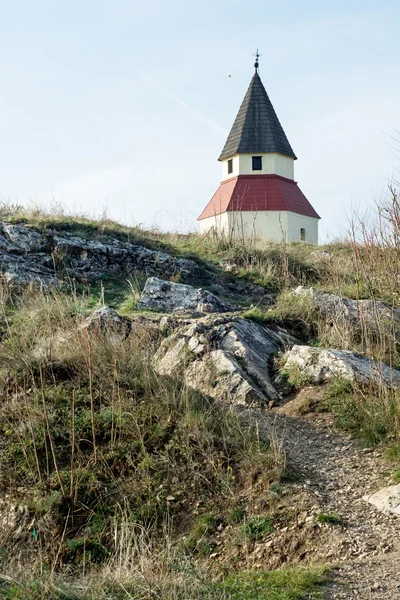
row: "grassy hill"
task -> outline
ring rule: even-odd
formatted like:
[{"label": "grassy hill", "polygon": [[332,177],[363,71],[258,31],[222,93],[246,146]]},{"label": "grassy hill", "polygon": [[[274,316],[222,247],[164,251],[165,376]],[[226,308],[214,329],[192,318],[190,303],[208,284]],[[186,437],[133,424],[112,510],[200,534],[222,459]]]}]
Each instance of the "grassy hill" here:
[{"label": "grassy hill", "polygon": [[[302,566],[298,551],[288,552],[286,568],[276,571],[261,563],[256,570],[243,556],[260,540],[296,521],[291,499],[299,492],[293,484],[296,477],[272,433],[263,436],[238,413],[186,387],[179,376],[165,378],[154,372],[151,361],[163,335],[158,326],[159,315],[140,313],[134,308],[146,277],[135,277],[41,290],[34,286],[16,292],[3,282],[1,289],[0,422],[1,504],[0,541],[0,597],[7,599],[153,599],[195,600],[200,599],[295,600],[312,596],[324,579],[322,567]],[[260,286],[275,299],[272,307],[256,301],[242,302],[243,316],[264,324],[279,323],[306,343],[333,344],[331,328],[308,304],[290,295],[290,290],[302,284],[353,298],[373,298],[397,307],[400,269],[396,240],[388,232],[383,245],[378,232],[316,248],[305,244],[281,245],[253,242],[246,244],[210,236],[168,234],[125,227],[116,223],[3,209],[2,221],[27,225],[41,232],[53,229],[96,240],[119,239],[193,260],[216,275],[209,288],[228,295],[242,282]],[[358,435],[371,418],[368,411],[359,411],[355,390],[339,389],[327,396],[325,408]],[[126,337],[88,326],[84,317],[106,303],[133,320],[132,331]],[[382,349],[382,337],[372,344],[354,334],[349,343],[353,349],[368,348],[369,355],[391,356],[397,366],[397,340]],[[373,441],[386,443],[388,436],[397,447],[397,420]],[[389,413],[387,399],[373,400],[375,422]],[[242,548],[235,556],[232,547]]]}]

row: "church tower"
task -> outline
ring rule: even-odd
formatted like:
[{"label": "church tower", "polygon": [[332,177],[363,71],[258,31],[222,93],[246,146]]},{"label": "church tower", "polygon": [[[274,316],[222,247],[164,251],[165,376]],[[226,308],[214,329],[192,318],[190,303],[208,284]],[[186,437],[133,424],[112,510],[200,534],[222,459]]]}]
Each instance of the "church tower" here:
[{"label": "church tower", "polygon": [[222,164],[222,181],[218,189],[199,217],[200,230],[205,233],[211,229],[229,236],[252,237],[262,238],[280,242],[284,238],[289,242],[305,241],[314,244],[318,244],[318,215],[298,186],[294,179],[294,162],[297,158],[282,127],[258,73],[258,60],[259,56],[257,51],[254,74],[219,159]]}]

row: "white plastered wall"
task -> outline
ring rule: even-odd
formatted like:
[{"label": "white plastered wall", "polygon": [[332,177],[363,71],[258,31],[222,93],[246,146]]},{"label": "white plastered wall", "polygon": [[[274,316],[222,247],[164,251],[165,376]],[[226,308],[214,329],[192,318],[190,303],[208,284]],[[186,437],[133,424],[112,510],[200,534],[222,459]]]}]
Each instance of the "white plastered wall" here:
[{"label": "white plastered wall", "polygon": [[255,212],[247,211],[232,211],[200,220],[200,229],[201,233],[205,233],[213,227],[216,230],[227,235],[244,238],[260,238],[278,242],[285,236],[287,242],[301,242],[301,229],[305,229],[305,242],[313,244],[318,244],[318,219],[287,211],[259,211]]},{"label": "white plastered wall", "polygon": [[305,229],[305,242],[312,244],[318,244],[318,223],[319,219],[298,214],[292,212],[288,212],[288,220],[287,241],[301,241],[300,234],[301,229]]},{"label": "white plastered wall", "polygon": [[215,231],[229,235],[229,212],[224,213],[202,219],[199,221],[200,227],[200,233],[205,233],[214,228]]},{"label": "white plastered wall", "polygon": [[[277,153],[265,153],[263,154],[239,154],[231,157],[233,169],[232,173],[228,174],[228,159],[224,159],[222,162],[222,181],[240,175],[276,174],[285,177],[294,181],[294,159]],[[252,156],[262,156],[262,170],[256,171],[252,171]]]}]

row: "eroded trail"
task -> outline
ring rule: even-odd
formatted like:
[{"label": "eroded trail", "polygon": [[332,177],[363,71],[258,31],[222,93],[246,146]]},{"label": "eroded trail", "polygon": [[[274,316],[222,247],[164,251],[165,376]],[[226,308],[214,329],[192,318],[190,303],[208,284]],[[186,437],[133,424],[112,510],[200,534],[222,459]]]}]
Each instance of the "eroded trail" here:
[{"label": "eroded trail", "polygon": [[279,409],[271,411],[250,410],[250,418],[258,423],[259,431],[268,431],[277,437],[287,455],[288,461],[298,473],[300,485],[306,488],[315,507],[323,513],[336,515],[342,522],[341,527],[332,527],[332,538],[324,550],[326,564],[335,564],[339,566],[324,596],[325,600],[342,599],[383,600],[400,599],[400,516],[381,513],[362,498],[366,495],[371,494],[390,483],[390,468],[379,452],[363,448],[355,440],[334,430],[332,424],[324,417],[316,415],[300,416],[292,413],[290,403]]}]

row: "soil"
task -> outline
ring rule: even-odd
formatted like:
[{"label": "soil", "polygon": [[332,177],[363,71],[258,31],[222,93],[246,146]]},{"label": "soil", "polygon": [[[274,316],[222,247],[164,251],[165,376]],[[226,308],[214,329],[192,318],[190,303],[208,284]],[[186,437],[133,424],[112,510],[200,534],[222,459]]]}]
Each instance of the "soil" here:
[{"label": "soil", "polygon": [[[315,514],[334,515],[338,523],[318,523],[322,531],[317,544],[315,534],[309,536],[309,547],[302,551],[301,561],[323,563],[332,567],[331,580],[323,596],[325,600],[343,599],[382,600],[400,599],[400,518],[392,514],[384,514],[365,501],[362,497],[393,483],[391,479],[392,468],[378,450],[363,447],[360,442],[336,430],[329,415],[305,411],[318,404],[323,390],[317,387],[308,387],[284,405],[272,410],[253,409],[248,412],[249,418],[258,425],[260,431],[267,431],[283,449],[287,456],[288,464],[293,466],[299,479],[299,493],[304,489],[307,499],[304,503],[303,523],[315,522]],[[289,562],[296,562],[292,556]]]}]

